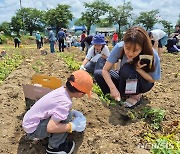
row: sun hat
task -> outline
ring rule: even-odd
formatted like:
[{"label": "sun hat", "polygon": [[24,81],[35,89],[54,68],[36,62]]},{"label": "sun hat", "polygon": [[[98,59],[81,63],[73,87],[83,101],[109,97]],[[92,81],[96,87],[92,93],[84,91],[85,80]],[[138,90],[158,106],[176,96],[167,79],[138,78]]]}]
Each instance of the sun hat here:
[{"label": "sun hat", "polygon": [[82,92],[87,94],[90,99],[91,97],[91,92],[93,85],[93,80],[89,73],[83,70],[79,70],[74,72],[73,71],[72,76],[73,74],[75,79],[73,83],[73,81],[70,81],[71,85],[77,89],[78,90]]},{"label": "sun hat", "polygon": [[106,44],[104,36],[102,34],[99,34],[95,35],[92,39],[91,45],[92,43],[93,45],[96,44],[105,45]]}]

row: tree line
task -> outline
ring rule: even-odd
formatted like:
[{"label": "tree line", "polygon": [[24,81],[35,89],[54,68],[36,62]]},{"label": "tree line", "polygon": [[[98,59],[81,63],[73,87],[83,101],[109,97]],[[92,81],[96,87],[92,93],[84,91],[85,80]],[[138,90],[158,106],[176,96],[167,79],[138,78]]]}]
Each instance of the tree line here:
[{"label": "tree line", "polygon": [[[151,30],[156,23],[161,23],[167,33],[170,34],[173,27],[172,23],[168,21],[164,20],[160,20],[157,18],[159,11],[157,10],[153,10],[145,12],[140,12],[139,16],[135,16],[133,13],[133,8],[130,2],[125,3],[116,7],[112,7],[109,3],[98,0],[96,0],[90,3],[84,2],[83,5],[85,7],[85,11],[81,13],[81,17],[75,21],[75,25],[85,25],[87,28],[87,33],[89,34],[92,25],[96,25],[100,27],[107,27],[112,26],[117,23],[118,27],[118,32],[121,38],[123,29],[126,29],[134,25],[138,25],[143,26],[147,30]],[[19,35],[20,31],[24,31],[29,32],[32,36],[33,32],[38,30],[42,32],[45,27],[50,26],[55,27],[57,32],[60,27],[68,28],[70,19],[71,21],[74,17],[71,11],[71,7],[68,5],[62,5],[58,4],[56,8],[47,10],[45,11],[39,10],[35,8],[23,8],[19,9],[13,17],[12,17],[10,22],[3,22],[0,26],[0,31],[4,31],[5,34],[10,35],[12,31]],[[180,14],[179,19],[176,24],[180,24]]]}]

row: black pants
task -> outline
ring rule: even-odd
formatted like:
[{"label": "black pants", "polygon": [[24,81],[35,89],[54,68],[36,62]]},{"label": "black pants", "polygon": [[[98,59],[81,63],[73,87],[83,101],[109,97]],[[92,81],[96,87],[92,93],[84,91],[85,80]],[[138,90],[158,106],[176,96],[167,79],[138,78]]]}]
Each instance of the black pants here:
[{"label": "black pants", "polygon": [[18,49],[20,44],[19,41],[14,41],[15,45],[15,48],[18,47]]},{"label": "black pants", "polygon": [[41,43],[38,39],[37,41],[36,39],[37,49],[40,49],[41,47]]},{"label": "black pants", "polygon": [[[138,82],[137,85],[136,94],[143,93],[144,93],[150,90],[154,85],[154,84],[149,82],[146,80],[140,75],[136,72],[133,65],[131,64],[124,64],[121,68],[119,72],[112,70],[109,71],[112,80],[118,90],[119,90],[121,97],[123,97],[125,96],[125,92],[126,80],[129,79],[133,79],[137,78]],[[102,70],[96,70],[94,73],[94,77],[96,81],[100,87],[102,91],[104,94],[109,93],[110,93],[110,90],[104,79],[102,75]]]},{"label": "black pants", "polygon": [[59,51],[62,52],[60,51],[64,52],[64,39],[59,39]]}]

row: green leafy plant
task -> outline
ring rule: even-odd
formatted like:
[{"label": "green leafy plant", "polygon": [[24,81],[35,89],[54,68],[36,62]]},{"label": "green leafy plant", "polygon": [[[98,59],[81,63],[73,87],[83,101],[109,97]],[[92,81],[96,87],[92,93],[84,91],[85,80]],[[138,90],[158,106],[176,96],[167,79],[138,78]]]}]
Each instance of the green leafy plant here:
[{"label": "green leafy plant", "polygon": [[10,57],[11,56],[5,56],[4,59],[3,58],[0,62],[0,83],[2,83],[7,76],[16,68],[22,63],[22,61],[23,57],[19,54],[14,54]]},{"label": "green leafy plant", "polygon": [[153,108],[148,107],[144,108],[142,112],[144,114],[142,115],[143,117],[144,118],[148,120],[152,123],[151,125],[155,130],[156,128],[156,130],[161,128],[161,123],[163,120],[165,115],[165,111],[157,108]]},{"label": "green leafy plant", "polygon": [[177,141],[172,133],[171,135],[163,136],[161,136],[155,140],[152,146],[151,151],[154,154],[179,154],[180,152],[180,141]]},{"label": "green leafy plant", "polygon": [[44,65],[44,62],[40,61],[42,60],[37,60],[36,63],[38,65],[42,65],[40,66]]},{"label": "green leafy plant", "polygon": [[75,62],[74,55],[70,55],[62,53],[58,55],[62,58],[63,58],[63,59],[68,66],[70,70],[78,70],[80,67],[81,63],[76,61]]},{"label": "green leafy plant", "polygon": [[33,70],[38,73],[40,73],[40,69],[35,65],[32,65]]}]

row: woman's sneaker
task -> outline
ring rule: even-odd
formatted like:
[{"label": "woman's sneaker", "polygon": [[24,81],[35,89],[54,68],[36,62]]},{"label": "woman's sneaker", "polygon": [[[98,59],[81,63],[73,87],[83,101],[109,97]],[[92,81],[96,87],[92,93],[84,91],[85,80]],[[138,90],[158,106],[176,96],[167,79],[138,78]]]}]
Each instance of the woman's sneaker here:
[{"label": "woman's sneaker", "polygon": [[48,144],[48,146],[46,150],[46,154],[71,154],[73,151],[75,146],[75,142],[73,141],[66,141],[60,145],[59,146],[58,148],[51,148]]}]

